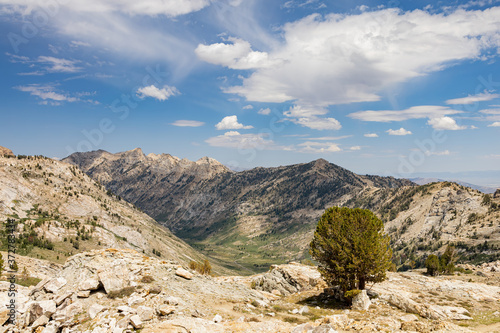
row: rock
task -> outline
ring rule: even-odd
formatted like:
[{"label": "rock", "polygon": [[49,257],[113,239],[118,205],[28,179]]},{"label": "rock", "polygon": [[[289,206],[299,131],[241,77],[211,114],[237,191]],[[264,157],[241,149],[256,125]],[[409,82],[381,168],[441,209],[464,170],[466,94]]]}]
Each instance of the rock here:
[{"label": "rock", "polygon": [[49,318],[47,316],[43,315],[42,315],[31,325],[32,329],[35,329],[41,326],[45,326],[49,321]]},{"label": "rock", "polygon": [[125,267],[121,266],[117,266],[112,269],[98,272],[98,277],[104,288],[107,294],[120,292],[122,290],[128,285],[128,279],[125,280],[124,277],[127,276],[128,278],[128,272]]},{"label": "rock", "polygon": [[119,306],[116,308],[118,312],[120,312],[126,314],[132,313],[136,313],[136,310],[132,308],[131,307],[126,305],[121,305],[123,306]]},{"label": "rock", "polygon": [[179,298],[172,296],[167,296],[166,298],[165,296],[164,303],[166,304],[173,305],[177,305],[181,303],[181,300]]},{"label": "rock", "polygon": [[191,314],[192,317],[196,318],[200,318],[205,317],[205,314],[204,314],[198,310],[196,308]]},{"label": "rock", "polygon": [[293,329],[291,333],[308,333],[313,331],[314,329],[314,328],[310,323],[307,323],[299,325]]},{"label": "rock", "polygon": [[184,278],[190,280],[192,279],[194,275],[188,271],[180,267],[176,270],[175,275],[176,273],[176,275]]},{"label": "rock", "polygon": [[300,291],[310,290],[316,288],[322,288],[326,287],[326,284],[322,278],[321,275],[315,267],[292,263],[293,264],[279,265],[272,265],[270,271],[267,272],[252,279],[252,284],[255,289],[265,291],[279,295],[285,296]]},{"label": "rock", "polygon": [[139,315],[134,315],[130,317],[130,322],[132,326],[136,329],[140,329],[143,328],[143,323]]},{"label": "rock", "polygon": [[359,294],[354,297],[352,301],[352,310],[367,311],[371,304],[371,302],[366,292],[366,290],[362,290]]},{"label": "rock", "polygon": [[57,306],[61,305],[67,298],[71,297],[73,293],[71,292],[67,292],[63,294],[57,296],[54,300],[55,301]]},{"label": "rock", "polygon": [[223,319],[218,313],[213,319],[214,324],[215,323],[219,323],[222,322],[222,318]]},{"label": "rock", "polygon": [[264,308],[269,306],[269,303],[263,300],[255,299],[252,303],[257,305],[258,307],[262,307]]},{"label": "rock", "polygon": [[48,323],[42,331],[41,333],[58,333],[59,331],[60,324],[58,322],[52,321]]},{"label": "rock", "polygon": [[312,330],[312,333],[337,333],[337,331],[333,329],[330,325],[326,324],[324,324],[317,327]]},{"label": "rock", "polygon": [[130,322],[130,318],[131,317],[127,316],[118,321],[115,326],[113,330],[113,333],[122,333],[128,326]]},{"label": "rock", "polygon": [[72,318],[83,311],[83,308],[80,302],[74,302],[76,303],[72,303],[60,310],[58,309],[56,313],[53,315],[52,319],[53,319],[60,322],[63,322],[74,319]]},{"label": "rock", "polygon": [[80,298],[88,298],[90,295],[90,290],[86,290],[82,291],[78,291],[77,293],[77,297]]},{"label": "rock", "polygon": [[44,289],[48,292],[55,293],[65,285],[66,285],[67,281],[65,278],[61,277],[58,277],[51,280],[44,285]]},{"label": "rock", "polygon": [[80,282],[79,289],[80,291],[95,290],[96,290],[99,288],[100,284],[99,280],[95,278],[91,278],[87,279],[81,283]]},{"label": "rock", "polygon": [[15,156],[12,151],[12,150],[9,149],[5,147],[1,146],[0,147],[0,157],[4,156],[8,156],[11,157]]},{"label": "rock", "polygon": [[500,198],[500,189],[497,189],[494,194],[493,197],[494,198]]},{"label": "rock", "polygon": [[335,328],[335,329],[339,329],[343,330],[349,323],[349,317],[345,314],[341,314],[337,315],[333,315],[329,316],[323,318],[323,323],[328,324],[329,324]]},{"label": "rock", "polygon": [[298,313],[301,315],[309,313],[309,308],[307,306],[303,306],[302,308],[298,310]]},{"label": "rock", "polygon": [[150,307],[144,306],[139,306],[137,309],[137,314],[143,322],[152,320],[154,317],[154,309]]},{"label": "rock", "polygon": [[128,305],[131,306],[142,303],[146,300],[143,297],[139,296],[135,295],[137,296],[131,296],[128,301]]},{"label": "rock", "polygon": [[148,292],[150,294],[160,294],[162,290],[162,287],[159,285],[153,285],[149,287]]},{"label": "rock", "polygon": [[105,307],[97,303],[95,303],[91,305],[88,310],[88,313],[91,319],[94,319],[97,315],[98,314],[105,309]]},{"label": "rock", "polygon": [[176,309],[174,306],[166,305],[161,305],[157,308],[157,313],[158,311],[159,315],[164,316],[174,313]]},{"label": "rock", "polygon": [[418,317],[416,315],[412,314],[408,314],[398,319],[402,322],[405,323],[409,322],[418,321]]}]

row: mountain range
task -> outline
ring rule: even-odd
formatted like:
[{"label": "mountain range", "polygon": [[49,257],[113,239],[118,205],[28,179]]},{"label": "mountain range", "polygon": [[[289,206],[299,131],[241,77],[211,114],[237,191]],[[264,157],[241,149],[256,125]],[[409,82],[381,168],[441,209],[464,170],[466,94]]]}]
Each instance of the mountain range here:
[{"label": "mountain range", "polygon": [[[494,249],[500,240],[496,198],[483,205],[485,195],[476,190],[449,182],[435,183],[419,186],[409,180],[357,174],[321,159],[307,163],[269,168],[260,167],[235,173],[215,160],[205,157],[195,162],[165,154],[145,154],[138,149],[114,154],[102,150],[71,155],[63,160],[77,166],[112,192],[137,206],[191,245],[205,254],[224,263],[228,268],[247,272],[262,271],[273,263],[307,259],[309,244],[318,219],[326,208],[333,206],[345,206],[372,209],[386,224],[386,231],[392,236],[396,259],[400,266],[420,264],[426,252],[442,250],[448,242],[458,243],[469,260],[494,257]],[[477,247],[489,242],[488,248]]]}]

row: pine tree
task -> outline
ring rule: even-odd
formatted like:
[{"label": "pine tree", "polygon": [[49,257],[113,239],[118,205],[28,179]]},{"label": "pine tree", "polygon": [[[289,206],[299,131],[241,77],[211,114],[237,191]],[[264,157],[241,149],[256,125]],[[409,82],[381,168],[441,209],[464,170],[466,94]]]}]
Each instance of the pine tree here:
[{"label": "pine tree", "polygon": [[356,209],[334,207],[327,209],[319,221],[310,246],[310,255],[319,262],[319,270],[326,282],[333,286],[339,286],[344,294],[350,290],[363,290],[367,282],[380,282],[386,279],[386,272],[391,266],[392,251],[389,245],[390,239],[383,231],[383,222],[379,219],[369,210],[356,208]]}]

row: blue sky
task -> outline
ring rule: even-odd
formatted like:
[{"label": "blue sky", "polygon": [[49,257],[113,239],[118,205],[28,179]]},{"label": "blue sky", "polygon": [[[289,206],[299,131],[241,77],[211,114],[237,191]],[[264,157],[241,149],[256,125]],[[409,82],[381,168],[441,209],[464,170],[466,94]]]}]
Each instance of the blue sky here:
[{"label": "blue sky", "polygon": [[500,1],[360,1],[156,0],[135,1],[129,0],[50,0],[42,8],[36,0],[0,0],[1,120],[0,144],[19,154],[38,154],[62,158],[73,152],[101,149],[116,152],[141,147],[145,153],[166,153],[195,160],[204,156],[210,156],[235,169],[293,164],[323,158],[359,173],[390,174],[409,177],[420,172],[448,172],[500,170],[500,66]]}]

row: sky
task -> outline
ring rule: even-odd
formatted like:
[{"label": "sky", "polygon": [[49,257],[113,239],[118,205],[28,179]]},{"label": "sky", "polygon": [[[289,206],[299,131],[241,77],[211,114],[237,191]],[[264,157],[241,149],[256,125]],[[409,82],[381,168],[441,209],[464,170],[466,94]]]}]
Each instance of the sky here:
[{"label": "sky", "polygon": [[[0,144],[19,154],[31,154],[62,158],[74,152],[103,149],[114,153],[140,147],[146,153],[166,153],[193,161],[207,155],[236,170],[307,162],[321,158],[361,174],[379,174],[409,177],[424,173],[441,172],[500,171],[500,0],[458,1],[343,1],[298,0],[282,1],[256,0],[48,0],[0,0],[0,117],[1,121]],[[485,183],[500,185],[500,179],[489,178]]]}]

